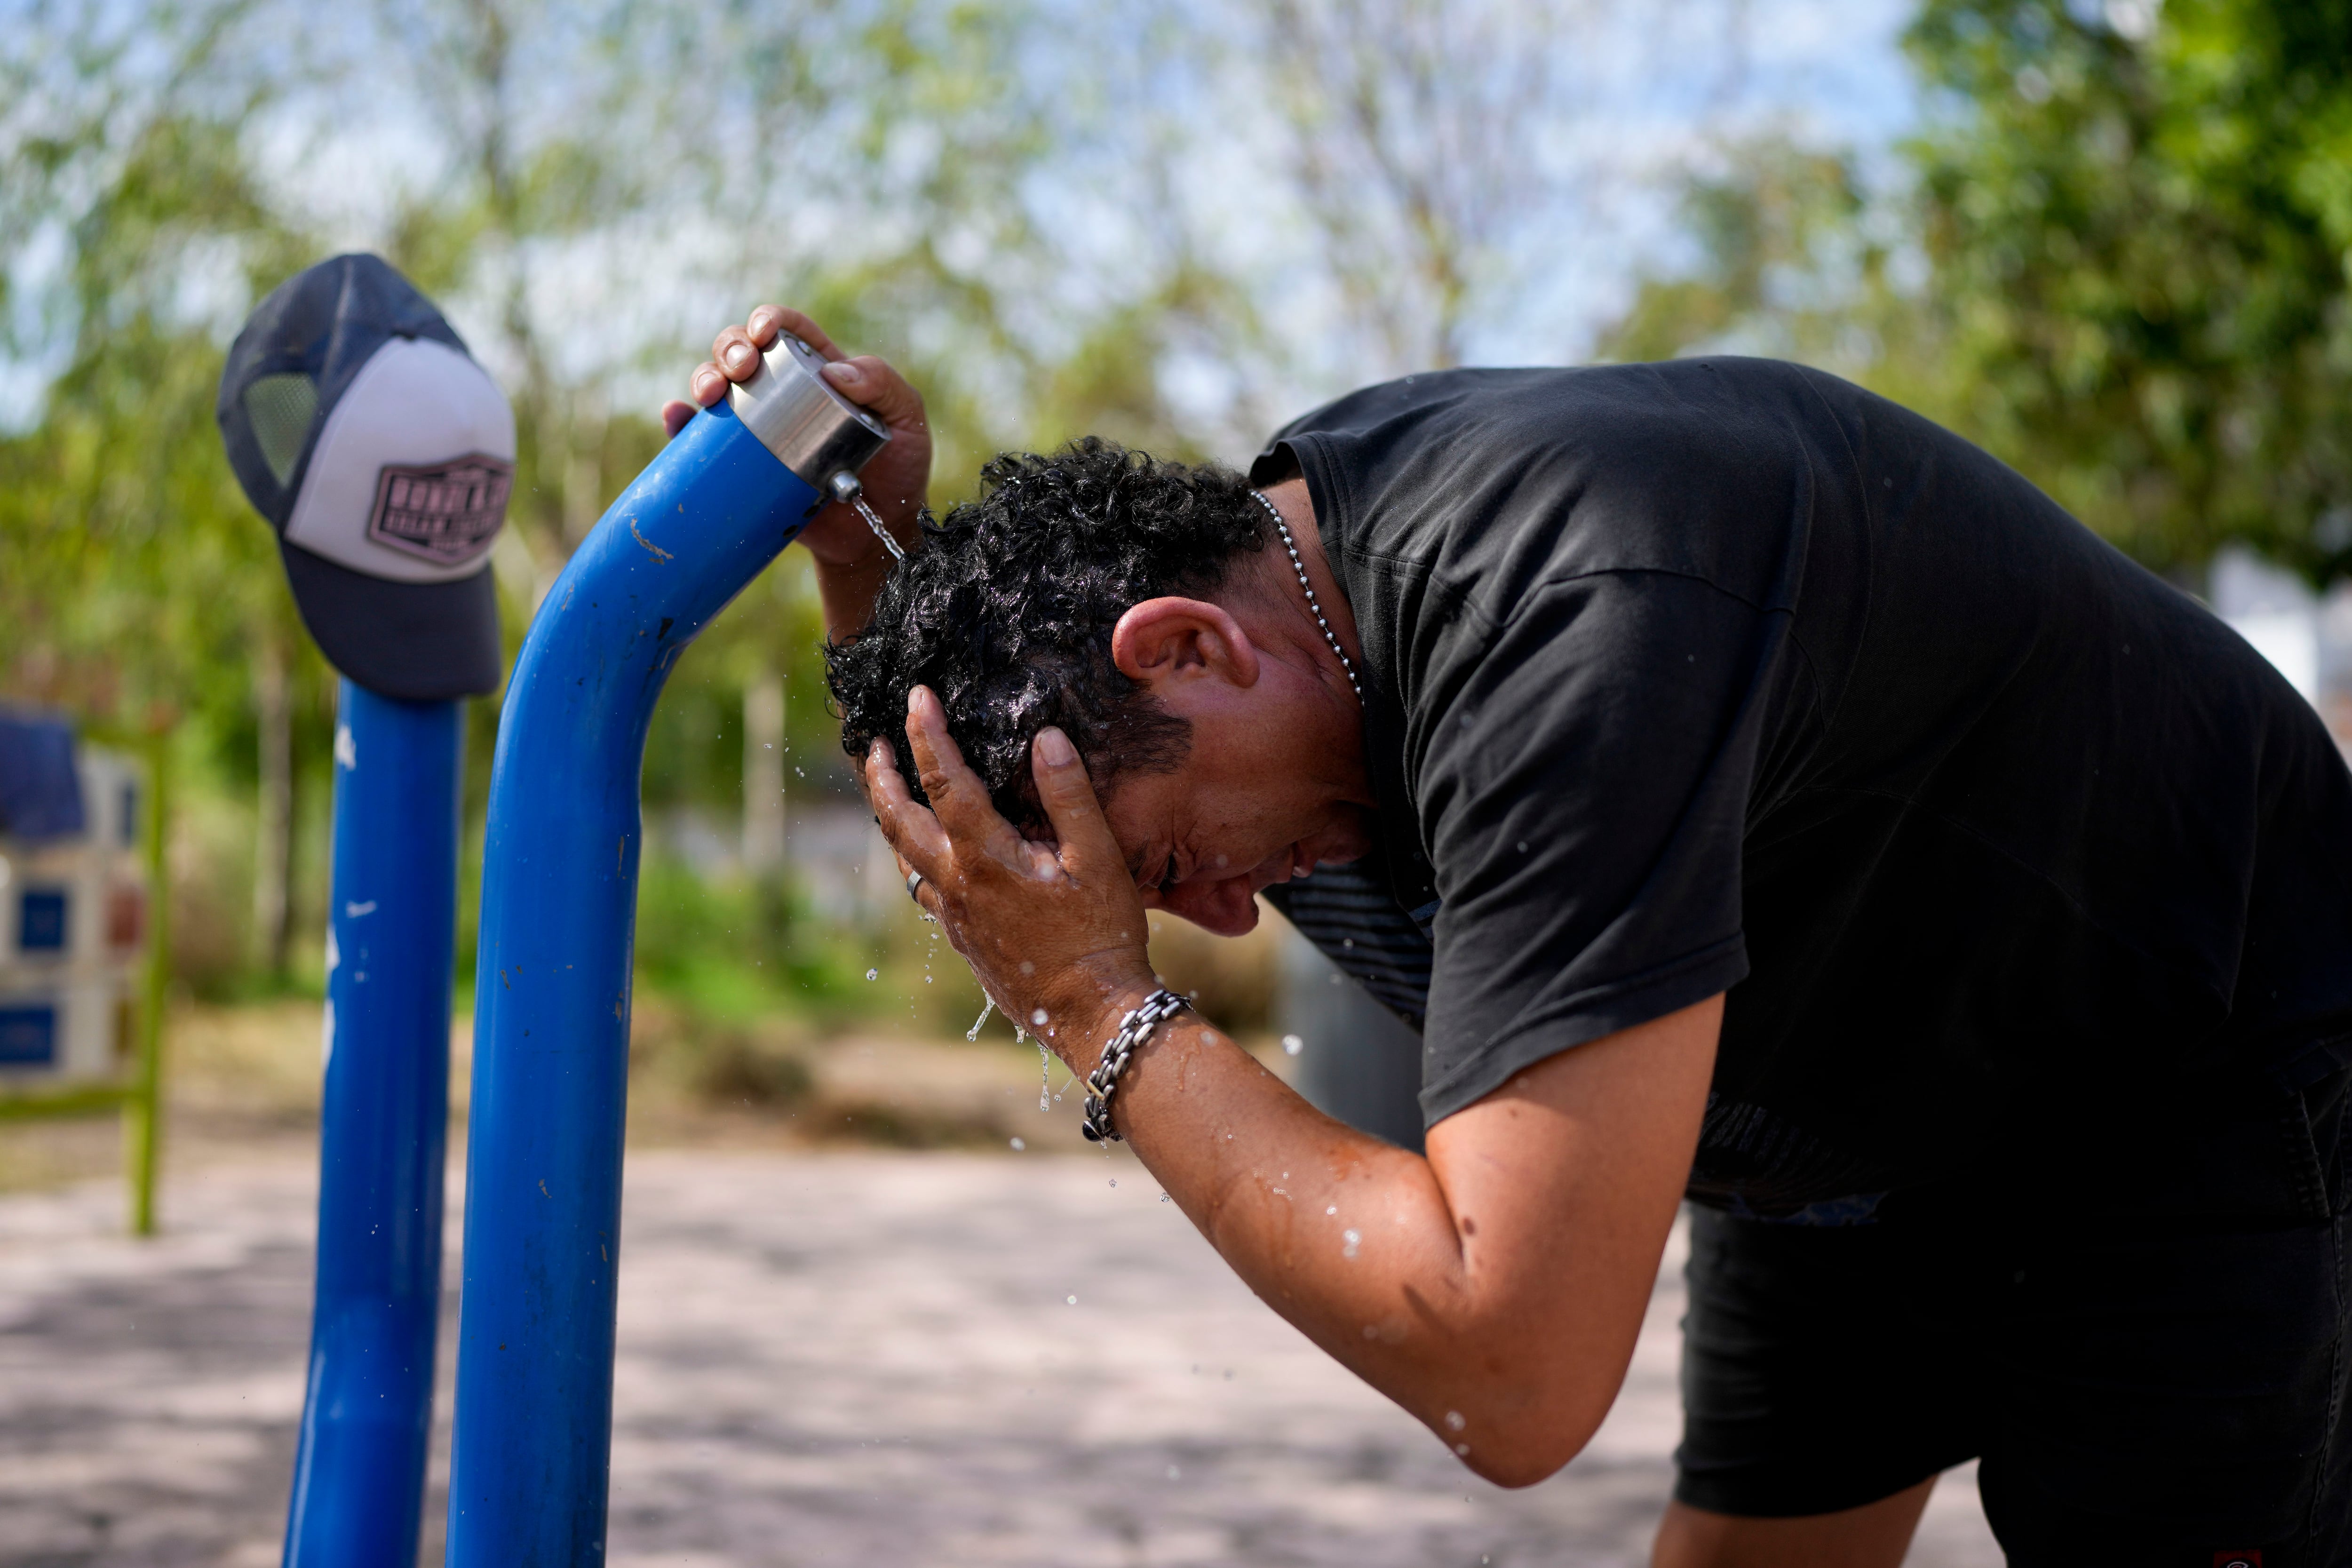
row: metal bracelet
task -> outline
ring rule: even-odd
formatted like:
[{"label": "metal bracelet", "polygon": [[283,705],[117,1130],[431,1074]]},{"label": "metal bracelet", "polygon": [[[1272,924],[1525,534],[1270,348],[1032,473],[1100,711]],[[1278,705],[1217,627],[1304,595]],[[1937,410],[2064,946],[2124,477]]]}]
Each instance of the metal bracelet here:
[{"label": "metal bracelet", "polygon": [[1186,999],[1164,988],[1156,990],[1137,1008],[1125,1015],[1116,1034],[1104,1047],[1099,1064],[1085,1080],[1087,1093],[1083,1103],[1082,1131],[1089,1142],[1120,1142],[1123,1136],[1112,1126],[1108,1103],[1120,1076],[1155,1026],[1187,1005]]}]

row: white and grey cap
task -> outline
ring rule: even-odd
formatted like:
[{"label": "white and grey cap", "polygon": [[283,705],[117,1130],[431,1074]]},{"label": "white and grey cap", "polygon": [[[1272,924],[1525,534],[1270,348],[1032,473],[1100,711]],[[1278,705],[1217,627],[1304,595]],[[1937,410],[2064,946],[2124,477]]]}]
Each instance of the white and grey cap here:
[{"label": "white and grey cap", "polygon": [[431,302],[379,257],[354,253],[320,263],[279,286],[258,305],[231,348],[215,409],[232,467],[250,500],[276,530],[299,613],[328,659],[350,679],[384,696],[417,701],[450,699],[494,690],[501,666],[498,608],[488,555],[505,518],[516,452],[514,418],[506,398]]}]

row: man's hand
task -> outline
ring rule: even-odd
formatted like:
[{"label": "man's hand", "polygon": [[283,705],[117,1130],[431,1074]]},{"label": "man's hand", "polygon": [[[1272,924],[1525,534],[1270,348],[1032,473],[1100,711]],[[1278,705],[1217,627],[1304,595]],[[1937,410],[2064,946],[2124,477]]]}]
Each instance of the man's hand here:
[{"label": "man's hand", "polygon": [[906,730],[908,747],[932,810],[914,801],[887,743],[877,740],[866,763],[868,797],[905,873],[921,872],[919,902],[938,919],[991,996],[1084,1076],[1121,1015],[1152,989],[1144,908],[1084,766],[1068,740],[1056,728],[1040,731],[1032,747],[1033,778],[1059,842],[1050,845],[1025,840],[992,806],[983,783],[962,760],[936,695],[919,685],[910,692]]},{"label": "man's hand", "polygon": [[[859,474],[867,501],[904,547],[912,547],[929,476],[933,447],[922,400],[916,389],[877,355],[846,356],[819,326],[801,312],[772,304],[753,310],[746,325],[725,328],[713,341],[711,360],[698,365],[688,380],[693,401],[673,400],[661,412],[667,435],[675,437],[700,408],[716,405],[731,383],[750,380],[759,368],[761,353],[773,345],[780,331],[798,337],[828,362],[824,374],[837,391],[886,423],[893,437]],[[872,598],[891,564],[887,552],[852,507],[834,502],[823,508],[798,537],[818,562],[829,633],[837,639],[856,634],[870,616]]]}]

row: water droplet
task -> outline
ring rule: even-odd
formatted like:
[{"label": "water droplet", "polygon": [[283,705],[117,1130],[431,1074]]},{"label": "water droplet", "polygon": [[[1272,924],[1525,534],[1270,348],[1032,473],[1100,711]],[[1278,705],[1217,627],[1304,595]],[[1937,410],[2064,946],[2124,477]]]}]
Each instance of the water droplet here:
[{"label": "water droplet", "polygon": [[[1456,1443],[1454,1447],[1458,1456],[1466,1457],[1470,1452],[1470,1447],[1465,1443]],[[1482,1562],[1486,1561],[1482,1557]]]},{"label": "water droplet", "polygon": [[1457,1411],[1449,1410],[1444,1416],[1445,1425],[1451,1431],[1459,1432],[1464,1430],[1466,1425],[1465,1418]]},{"label": "water droplet", "polygon": [[873,982],[878,980],[878,969],[869,968],[866,973],[865,978],[869,982]]},{"label": "water droplet", "polygon": [[1374,1340],[1377,1336],[1378,1331],[1375,1325],[1368,1323],[1363,1326],[1362,1332],[1363,1338],[1368,1341]]},{"label": "water droplet", "polygon": [[1326,1216],[1336,1216],[1338,1211],[1335,1205],[1327,1206],[1326,1213]]},{"label": "water droplet", "polygon": [[1010,1139],[1010,1146],[1013,1152],[1022,1152],[1025,1150],[1025,1141],[1020,1137],[1016,1136]]},{"label": "water droplet", "polygon": [[984,997],[984,1005],[982,1013],[968,1031],[965,1037],[969,1042],[976,1042],[979,1032],[993,1008],[992,998]]},{"label": "water droplet", "polygon": [[1169,1194],[1163,1192],[1159,1194],[1159,1201],[1162,1203],[1168,1203],[1171,1201]]},{"label": "water droplet", "polygon": [[1034,966],[1032,961],[1023,960],[1019,965],[1020,973],[1025,976],[1034,974]]},{"label": "water droplet", "polygon": [[1282,1036],[1282,1046],[1286,1055],[1293,1057],[1298,1056],[1304,1048],[1304,1041],[1299,1036],[1293,1034]]},{"label": "water droplet", "polygon": [[1343,1231],[1343,1258],[1353,1258],[1358,1256],[1360,1240],[1360,1232],[1351,1228]]},{"label": "water droplet", "polygon": [[1077,1303],[1078,1299],[1074,1293],[1066,1298],[1066,1304],[1075,1307]]},{"label": "water droplet", "polygon": [[1166,1471],[1167,1479],[1172,1481],[1180,1479],[1181,1475],[1181,1467],[1172,1464],[1168,1467]]},{"label": "water droplet", "polygon": [[1117,1185],[1116,1178],[1113,1178],[1108,1181],[1108,1186],[1115,1188]]},{"label": "water droplet", "polygon": [[1048,1021],[1048,1014],[1044,1008],[1040,1007],[1033,1010],[1030,1020],[1033,1026],[1044,1026]]}]

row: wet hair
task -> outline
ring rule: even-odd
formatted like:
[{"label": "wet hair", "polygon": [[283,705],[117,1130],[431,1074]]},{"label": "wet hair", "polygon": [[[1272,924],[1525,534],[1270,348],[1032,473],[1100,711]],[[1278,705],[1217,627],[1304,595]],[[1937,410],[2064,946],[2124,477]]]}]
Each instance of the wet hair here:
[{"label": "wet hair", "polygon": [[928,684],[942,701],[951,733],[1001,813],[1033,836],[1045,826],[1027,763],[1030,741],[1040,728],[1057,725],[1069,736],[1103,797],[1123,777],[1171,771],[1189,754],[1190,729],[1115,667],[1111,632],[1126,609],[1157,595],[1207,593],[1221,584],[1237,552],[1263,548],[1271,527],[1243,475],[1218,465],[1168,462],[1097,437],[1084,437],[1050,455],[1003,453],[982,468],[982,493],[936,520],[924,516],[921,542],[889,576],[862,632],[826,648],[828,681],[847,754],[859,765],[877,735],[890,740],[918,799],[924,795],[906,756],[904,728],[908,690]]}]

